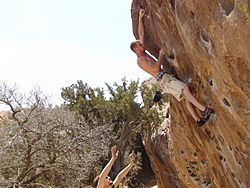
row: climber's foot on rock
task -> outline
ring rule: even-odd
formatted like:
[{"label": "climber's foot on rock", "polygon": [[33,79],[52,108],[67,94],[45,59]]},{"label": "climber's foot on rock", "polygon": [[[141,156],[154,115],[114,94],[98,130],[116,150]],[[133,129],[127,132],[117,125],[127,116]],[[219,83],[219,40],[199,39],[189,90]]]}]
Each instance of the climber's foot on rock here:
[{"label": "climber's foot on rock", "polygon": [[203,111],[203,115],[204,119],[208,120],[212,114],[216,114],[215,113],[214,109],[210,108],[211,107],[206,107],[204,113]]},{"label": "climber's foot on rock", "polygon": [[200,127],[202,127],[206,122],[205,118],[200,118],[197,122],[196,120],[196,124]]},{"label": "climber's foot on rock", "polygon": [[202,127],[210,118],[212,114],[215,114],[215,112],[212,108],[208,107],[206,107],[205,111],[203,113],[203,117],[199,119],[196,123],[199,127]]}]

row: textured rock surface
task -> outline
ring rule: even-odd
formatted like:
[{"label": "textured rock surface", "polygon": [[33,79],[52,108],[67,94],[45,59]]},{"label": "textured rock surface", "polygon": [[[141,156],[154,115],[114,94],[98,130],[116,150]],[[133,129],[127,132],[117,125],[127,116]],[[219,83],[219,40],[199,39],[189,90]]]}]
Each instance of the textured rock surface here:
[{"label": "textured rock surface", "polygon": [[228,187],[250,187],[250,60],[250,0],[205,0],[201,1],[193,0],[133,0],[131,11],[133,26],[133,31],[136,38],[138,38],[138,13],[140,6],[146,10],[146,15],[144,19],[145,31],[145,41],[148,51],[157,57],[159,49],[165,45],[176,50],[178,63],[176,70],[179,78],[186,82],[191,80],[191,84],[195,87],[195,96],[203,103],[214,107],[216,114],[203,128],[196,127],[183,102],[179,103],[172,97],[170,103],[170,109],[171,119],[167,121],[156,130],[152,130],[144,133],[144,145],[151,162],[156,178],[158,186],[162,188],[169,187]]}]

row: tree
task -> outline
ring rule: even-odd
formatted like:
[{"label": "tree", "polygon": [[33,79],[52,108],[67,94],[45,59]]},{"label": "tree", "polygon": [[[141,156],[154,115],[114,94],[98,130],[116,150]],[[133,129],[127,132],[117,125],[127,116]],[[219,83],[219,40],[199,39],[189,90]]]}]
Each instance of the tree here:
[{"label": "tree", "polygon": [[[53,108],[47,103],[47,100],[39,89],[34,90],[27,96],[19,93],[17,87],[9,87],[6,83],[1,83],[0,90],[0,101],[10,108],[10,119],[6,125],[1,127],[0,170],[1,178],[5,186],[17,186],[34,187],[37,185],[50,185],[58,187],[63,186],[77,186],[79,178],[86,174],[90,173],[90,167],[92,167],[94,162],[93,158],[97,158],[103,154],[100,150],[104,147],[97,142],[96,137],[112,137],[108,133],[109,128],[107,125],[105,131],[97,127],[90,129],[80,116],[75,113],[62,106]],[[90,150],[89,144],[94,145],[95,150]]]}]

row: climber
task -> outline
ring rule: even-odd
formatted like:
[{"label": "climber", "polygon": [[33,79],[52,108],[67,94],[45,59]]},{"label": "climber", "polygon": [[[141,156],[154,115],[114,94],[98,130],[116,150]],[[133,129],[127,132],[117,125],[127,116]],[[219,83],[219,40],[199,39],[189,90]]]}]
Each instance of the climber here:
[{"label": "climber", "polygon": [[100,175],[95,178],[94,183],[94,187],[101,188],[117,188],[122,180],[128,173],[131,170],[135,163],[135,159],[133,154],[130,154],[129,159],[130,157],[130,164],[127,165],[116,177],[114,181],[112,181],[110,177],[108,175],[115,161],[118,156],[118,152],[117,147],[116,145],[111,148],[112,157],[108,163],[102,171]]},{"label": "climber", "polygon": [[[164,93],[168,93],[173,95],[179,102],[184,98],[186,99],[186,106],[188,110],[191,114],[198,126],[204,125],[209,119],[211,115],[215,113],[213,109],[209,107],[206,107],[199,103],[196,99],[191,93],[188,85],[181,81],[177,79],[172,75],[165,72],[161,69],[161,66],[164,61],[164,58],[166,58],[167,51],[166,48],[162,48],[159,53],[159,56],[157,61],[153,58],[145,51],[144,42],[144,30],[143,19],[145,12],[142,8],[139,11],[139,22],[138,29],[139,39],[131,43],[130,47],[133,52],[137,55],[137,63],[139,67],[154,77],[155,77],[159,86],[163,91]],[[202,117],[199,117],[194,110],[194,106],[198,108],[202,113]]]}]

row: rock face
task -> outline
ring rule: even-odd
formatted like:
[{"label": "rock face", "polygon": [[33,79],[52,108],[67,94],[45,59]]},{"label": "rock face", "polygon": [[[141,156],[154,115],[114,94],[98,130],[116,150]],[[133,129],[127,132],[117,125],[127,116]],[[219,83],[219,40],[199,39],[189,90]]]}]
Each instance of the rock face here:
[{"label": "rock face", "polygon": [[193,0],[133,0],[131,11],[134,35],[138,39],[138,12],[140,7],[144,8],[146,12],[144,19],[146,48],[153,56],[158,57],[158,52],[165,44],[169,49],[174,48],[176,51],[178,63],[176,70],[179,78],[185,82],[190,82],[195,88],[193,92],[199,101],[214,108],[216,113],[206,125],[200,128],[196,126],[185,106],[185,102],[178,103],[172,96],[170,100],[170,111],[171,117],[155,130],[153,129],[143,134],[144,146],[151,162],[155,175],[158,187],[162,188],[187,187],[212,187],[221,188],[250,187],[250,60],[250,0],[205,0],[201,1]]}]

